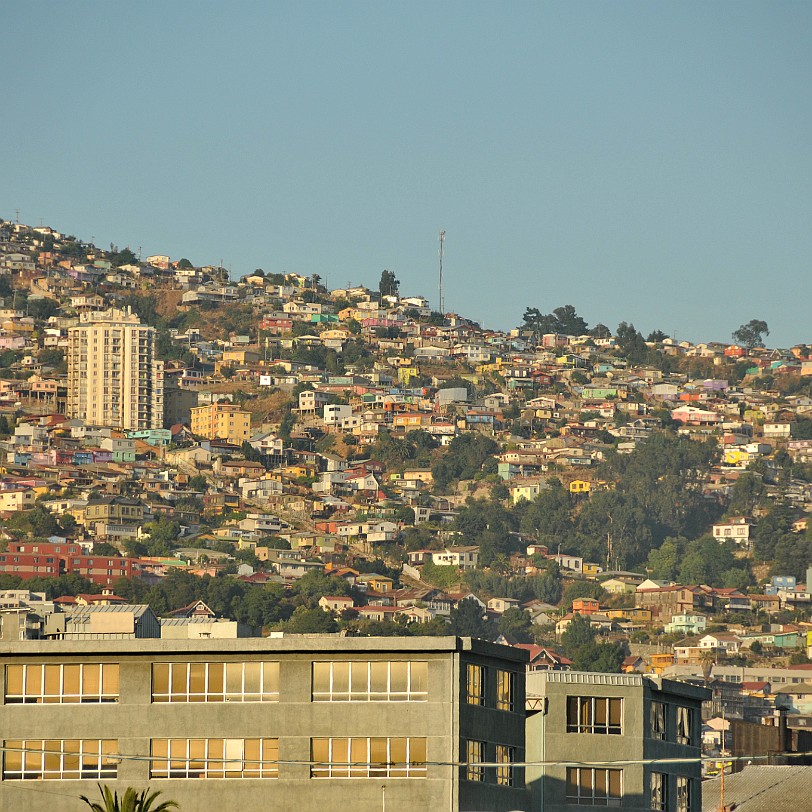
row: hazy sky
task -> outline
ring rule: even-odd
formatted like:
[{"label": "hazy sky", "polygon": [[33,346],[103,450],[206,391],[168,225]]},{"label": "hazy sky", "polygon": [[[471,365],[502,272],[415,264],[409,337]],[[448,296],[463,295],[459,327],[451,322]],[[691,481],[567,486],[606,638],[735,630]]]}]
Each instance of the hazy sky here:
[{"label": "hazy sky", "polygon": [[501,329],[517,325],[527,305],[548,311],[570,302],[590,324],[632,321],[645,334],[656,327],[686,340],[727,340],[737,325],[756,317],[770,323],[769,345],[811,341],[812,176],[812,3],[802,2],[537,2],[352,2],[72,2],[8,3],[0,17],[0,150],[0,217],[36,224],[40,221],[106,247],[111,243],[202,263],[224,262],[236,277],[257,268],[321,275],[332,288],[355,282],[375,286],[384,267],[396,272],[403,293],[423,293],[437,306],[438,230],[445,229],[445,301],[449,308]]}]

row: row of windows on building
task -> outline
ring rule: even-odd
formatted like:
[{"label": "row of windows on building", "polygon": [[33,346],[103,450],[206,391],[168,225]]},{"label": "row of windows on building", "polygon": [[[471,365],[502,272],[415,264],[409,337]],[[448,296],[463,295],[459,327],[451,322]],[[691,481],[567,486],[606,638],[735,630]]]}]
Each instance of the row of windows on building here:
[{"label": "row of windows on building", "polygon": [[485,764],[489,761],[488,754],[489,742],[474,740],[467,740],[466,745],[466,758],[465,777],[468,781],[481,782],[489,781],[501,786],[516,786],[517,782],[514,764],[516,760],[516,748],[510,745],[494,744],[493,760],[496,764],[495,768],[486,768]]},{"label": "row of windows on building", "polygon": [[[621,806],[623,795],[623,769],[613,768],[568,767],[566,773],[566,801],[570,804],[589,806]],[[690,812],[692,795],[693,779],[688,776],[652,772],[649,777],[648,796],[648,808],[656,812],[665,812],[673,808],[678,812]],[[675,804],[671,803],[672,794],[675,798]]]},{"label": "row of windows on building", "polygon": [[[469,663],[466,667],[466,703],[474,705],[487,706],[490,687],[491,669],[485,666]],[[516,708],[515,673],[499,669],[492,669],[496,672],[494,679],[495,683],[494,706],[497,710],[514,712]]]},{"label": "row of windows on building", "polygon": [[[154,663],[152,667],[152,702],[279,702],[279,662],[246,662],[188,662]],[[344,661],[312,663],[312,701],[426,701],[428,689],[428,663],[417,661]],[[6,666],[5,699],[6,704],[45,704],[119,702],[119,664],[84,663],[80,664],[23,664]]]},{"label": "row of windows on building", "polygon": [[[150,740],[149,777],[155,779],[279,778],[279,740],[275,738],[158,738]],[[426,737],[331,737],[310,739],[310,777],[316,778],[426,778]],[[127,756],[120,753],[116,739],[37,740],[9,739],[3,743],[3,780],[27,780],[113,779],[117,777],[118,766]]]},{"label": "row of windows on building", "polygon": [[[568,696],[567,701],[566,729],[568,733],[580,733],[618,735],[623,733],[623,698]],[[650,704],[649,725],[649,735],[653,740],[669,741],[688,746],[698,746],[698,736],[695,727],[695,717],[693,709],[683,706],[654,701]]]}]

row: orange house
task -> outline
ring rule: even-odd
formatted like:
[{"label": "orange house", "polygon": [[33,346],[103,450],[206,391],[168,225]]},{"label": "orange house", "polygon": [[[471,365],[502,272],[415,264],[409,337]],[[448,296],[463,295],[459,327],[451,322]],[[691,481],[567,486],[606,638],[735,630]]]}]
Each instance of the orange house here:
[{"label": "orange house", "polygon": [[589,615],[598,613],[600,610],[599,601],[592,598],[578,598],[573,601],[572,608],[573,614]]}]

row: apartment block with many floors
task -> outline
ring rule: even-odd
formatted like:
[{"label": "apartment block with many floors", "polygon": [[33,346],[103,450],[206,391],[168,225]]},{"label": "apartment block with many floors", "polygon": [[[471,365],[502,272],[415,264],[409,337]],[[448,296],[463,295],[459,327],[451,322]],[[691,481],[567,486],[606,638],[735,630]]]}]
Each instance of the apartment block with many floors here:
[{"label": "apartment block with many floors", "polygon": [[229,402],[218,402],[210,405],[194,407],[190,409],[191,421],[191,430],[193,434],[210,439],[221,439],[238,446],[251,438],[250,417],[250,412],[242,409],[237,405]]},{"label": "apartment block with many floors", "polygon": [[68,374],[67,415],[93,425],[110,426],[128,430],[163,428],[164,404],[163,361],[157,360],[155,350],[155,329],[140,323],[138,316],[127,310],[112,308],[106,311],[81,314],[79,326],[69,328],[67,356]]},{"label": "apartment block with many floors", "polygon": [[611,674],[568,671],[539,671],[527,674],[527,760],[536,763],[526,769],[531,811],[538,812],[572,812],[583,806],[615,807],[643,812],[701,812],[701,706],[711,693],[703,688],[674,681],[635,674]]},{"label": "apartment block with many floors", "polygon": [[278,638],[186,640],[33,641],[0,644],[0,685],[4,706],[0,721],[3,756],[0,808],[26,812],[42,809],[45,790],[50,812],[74,812],[79,794],[94,796],[98,781],[115,789],[149,786],[188,810],[258,809],[321,812],[325,809],[381,810],[522,810],[526,808],[523,768],[526,652],[467,638],[353,638],[295,635]]}]

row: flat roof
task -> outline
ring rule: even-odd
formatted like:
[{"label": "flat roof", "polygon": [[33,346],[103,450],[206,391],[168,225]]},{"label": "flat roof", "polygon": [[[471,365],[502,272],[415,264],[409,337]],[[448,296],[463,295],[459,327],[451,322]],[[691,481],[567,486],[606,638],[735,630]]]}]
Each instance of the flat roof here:
[{"label": "flat roof", "polygon": [[418,653],[469,652],[524,664],[529,660],[527,651],[472,638],[460,638],[451,636],[399,637],[343,637],[339,635],[305,635],[284,634],[278,637],[192,640],[164,640],[156,638],[117,640],[37,640],[0,643],[0,658],[39,656],[55,656],[64,657],[93,655],[100,656],[121,655],[216,654],[220,655],[241,654],[332,653],[388,653],[399,654]]}]

